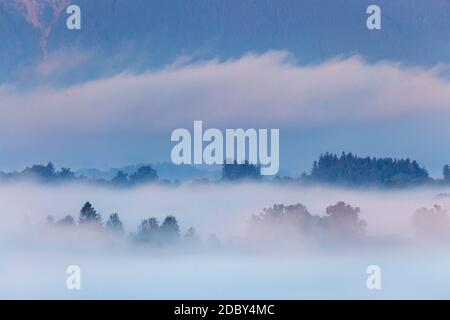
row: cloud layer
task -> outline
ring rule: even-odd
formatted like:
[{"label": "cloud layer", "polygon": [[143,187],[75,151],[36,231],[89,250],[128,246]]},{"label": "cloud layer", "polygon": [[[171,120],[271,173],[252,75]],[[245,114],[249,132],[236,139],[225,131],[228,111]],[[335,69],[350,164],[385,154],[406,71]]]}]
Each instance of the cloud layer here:
[{"label": "cloud layer", "polygon": [[439,67],[430,70],[404,67],[388,62],[370,65],[357,57],[327,61],[321,64],[304,66],[296,64],[288,53],[277,51],[259,55],[250,54],[236,60],[223,61],[215,60],[190,64],[177,64],[159,71],[137,75],[124,73],[111,78],[103,79],[63,89],[40,88],[24,93],[4,87],[0,89],[1,108],[0,133],[29,137],[38,135],[107,134],[111,131],[119,130],[129,133],[140,134],[172,129],[190,124],[195,119],[204,120],[207,125],[223,127],[246,126],[269,127],[292,127],[296,128],[365,121],[381,121],[411,117],[417,118],[432,114],[439,117],[442,113],[446,113],[450,104],[450,82],[439,77]]}]

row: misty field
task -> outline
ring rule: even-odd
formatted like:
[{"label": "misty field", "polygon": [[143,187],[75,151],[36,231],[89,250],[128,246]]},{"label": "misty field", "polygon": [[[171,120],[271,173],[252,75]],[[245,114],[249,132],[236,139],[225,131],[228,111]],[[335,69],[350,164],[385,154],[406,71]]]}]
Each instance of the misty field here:
[{"label": "misty field", "polygon": [[[342,189],[319,186],[284,186],[272,184],[227,184],[185,185],[174,187],[150,185],[127,189],[118,189],[75,184],[47,185],[27,183],[13,183],[0,185],[0,214],[3,221],[0,225],[0,298],[51,298],[74,299],[84,298],[193,299],[267,299],[332,298],[450,298],[450,257],[447,253],[450,246],[445,238],[419,238],[412,221],[417,208],[430,208],[438,204],[443,212],[450,204],[446,188],[417,188],[399,191],[359,190]],[[340,243],[306,239],[288,232],[271,233],[267,228],[255,238],[250,231],[252,217],[275,204],[293,205],[300,203],[317,219],[323,219],[328,207],[341,201],[360,209],[359,219],[365,222],[364,237],[354,241]],[[143,219],[154,217],[161,221],[171,214],[178,220],[181,238],[190,227],[195,227],[198,240],[196,245],[177,244],[163,246],[147,245],[130,240]],[[112,213],[118,212],[126,233],[117,236],[90,229],[59,227],[45,222],[49,215],[57,220],[71,214],[76,220],[85,201],[91,202],[104,221]],[[82,290],[69,291],[66,287],[67,265],[79,265],[82,271]],[[382,290],[368,290],[366,286],[368,265],[379,265],[382,271]],[[326,232],[321,229],[310,233]]]}]

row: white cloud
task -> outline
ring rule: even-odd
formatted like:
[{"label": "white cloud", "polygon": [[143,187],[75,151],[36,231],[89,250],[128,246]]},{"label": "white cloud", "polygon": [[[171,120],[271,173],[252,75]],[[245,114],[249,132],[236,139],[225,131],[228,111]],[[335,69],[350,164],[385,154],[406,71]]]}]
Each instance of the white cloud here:
[{"label": "white cloud", "polygon": [[200,63],[176,64],[159,71],[140,74],[123,73],[114,77],[102,79],[62,89],[43,87],[24,92],[19,92],[7,87],[0,87],[0,137],[13,137],[28,140],[36,137],[63,136],[106,135],[121,132],[125,135],[135,135],[157,133],[184,126],[191,126],[194,119],[204,120],[206,126],[232,127],[241,126],[246,127],[297,128],[369,121],[381,121],[411,117],[420,118],[426,115],[442,118],[443,113],[447,115],[450,104],[450,82],[439,76],[440,68],[430,69],[407,67],[389,62],[369,64],[358,57],[331,60],[315,65],[298,65],[287,52],[274,51],[261,55],[250,54],[236,60],[220,61],[216,59]]}]

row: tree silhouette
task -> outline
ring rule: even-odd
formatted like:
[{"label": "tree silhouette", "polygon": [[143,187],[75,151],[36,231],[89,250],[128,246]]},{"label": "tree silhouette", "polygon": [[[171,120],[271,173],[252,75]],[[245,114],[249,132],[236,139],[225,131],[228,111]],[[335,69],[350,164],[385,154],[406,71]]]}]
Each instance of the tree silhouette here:
[{"label": "tree silhouette", "polygon": [[65,180],[69,180],[75,178],[75,173],[70,170],[70,168],[63,168],[55,175],[59,178]]},{"label": "tree silhouette", "polygon": [[175,217],[170,215],[166,217],[161,226],[161,233],[164,238],[164,240],[170,241],[174,241],[179,239],[180,234],[179,233],[180,231],[177,220]]},{"label": "tree silhouette", "polygon": [[413,225],[417,234],[420,236],[439,238],[443,236],[450,236],[449,232],[450,230],[450,219],[445,209],[438,205],[434,205],[432,209],[425,208],[423,207],[416,210],[413,217]]},{"label": "tree silhouette", "polygon": [[139,184],[157,181],[158,180],[158,176],[156,172],[152,167],[147,165],[148,166],[143,166],[139,168],[136,172],[130,176],[130,183],[133,184]]},{"label": "tree silhouette", "polygon": [[160,227],[157,218],[153,217],[151,218],[142,220],[140,225],[139,225],[137,234],[136,235],[136,240],[143,242],[155,242],[153,243],[159,242],[159,231]]},{"label": "tree silhouette", "polygon": [[270,208],[266,208],[258,215],[252,215],[250,222],[250,232],[252,236],[255,236],[265,241],[273,239],[279,240],[286,239],[293,239],[299,237],[311,237],[320,234],[320,223],[321,219],[319,216],[311,214],[304,205],[299,203],[292,205],[276,204]]},{"label": "tree silhouette", "polygon": [[115,233],[124,233],[124,229],[123,224],[120,219],[118,213],[114,213],[110,215],[106,223],[106,228],[111,231]]},{"label": "tree silhouette", "polygon": [[119,186],[125,186],[127,185],[129,181],[128,179],[128,175],[122,171],[118,171],[116,175],[111,181],[112,184]]},{"label": "tree silhouette", "polygon": [[50,161],[46,166],[40,165],[34,165],[30,168],[26,168],[21,174],[21,176],[33,178],[46,182],[52,180],[55,176],[55,170],[54,166]]},{"label": "tree silhouette", "polygon": [[184,240],[191,243],[197,242],[199,239],[195,229],[192,227],[190,227],[186,232],[184,236]]},{"label": "tree silhouette", "polygon": [[260,165],[249,164],[248,160],[241,164],[239,164],[235,161],[231,164],[224,163],[222,166],[222,180],[234,181],[241,180],[257,180],[261,178],[261,170]]},{"label": "tree silhouette", "polygon": [[325,224],[331,234],[332,235],[337,236],[341,238],[347,238],[351,239],[357,237],[363,236],[365,232],[366,222],[359,219],[360,208],[351,206],[342,201],[341,201],[333,205],[326,207],[326,213],[327,215],[324,219]]},{"label": "tree silhouette", "polygon": [[80,211],[80,215],[79,222],[81,224],[88,224],[86,223],[93,224],[101,224],[101,215],[96,212],[96,211],[90,202],[86,202]]},{"label": "tree silhouette", "polygon": [[67,215],[56,223],[59,226],[71,226],[75,225],[75,221],[73,217],[71,215]]}]

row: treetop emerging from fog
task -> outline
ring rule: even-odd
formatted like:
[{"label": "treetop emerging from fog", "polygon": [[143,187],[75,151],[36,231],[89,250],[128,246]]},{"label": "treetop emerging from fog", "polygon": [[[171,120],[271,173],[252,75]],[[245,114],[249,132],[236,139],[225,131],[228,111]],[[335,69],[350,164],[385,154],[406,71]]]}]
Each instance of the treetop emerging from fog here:
[{"label": "treetop emerging from fog", "polygon": [[339,157],[334,154],[327,153],[320,156],[318,161],[314,163],[309,179],[320,182],[354,185],[358,186],[363,185],[403,186],[422,184],[431,180],[426,169],[422,168],[415,160],[403,159],[359,157],[350,153],[344,153]]}]

